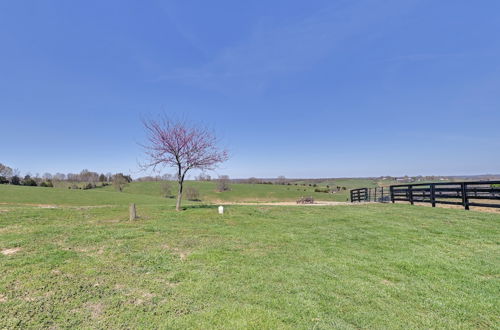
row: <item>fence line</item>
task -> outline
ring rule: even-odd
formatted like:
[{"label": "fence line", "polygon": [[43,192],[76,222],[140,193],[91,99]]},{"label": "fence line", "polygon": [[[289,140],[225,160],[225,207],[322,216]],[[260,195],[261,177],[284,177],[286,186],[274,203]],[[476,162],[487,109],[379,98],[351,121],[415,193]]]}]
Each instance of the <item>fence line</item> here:
[{"label": "fence line", "polygon": [[[379,202],[390,201],[394,203],[397,201],[406,201],[413,205],[415,203],[429,203],[434,207],[438,204],[461,205],[468,211],[470,206],[500,208],[500,181],[477,181],[475,182],[452,182],[430,183],[393,185],[389,187],[388,198],[384,196],[384,188],[379,188],[377,196],[377,188],[363,188],[351,190],[351,202],[365,202],[370,201]],[[499,185],[499,187],[494,187],[494,185]]]}]

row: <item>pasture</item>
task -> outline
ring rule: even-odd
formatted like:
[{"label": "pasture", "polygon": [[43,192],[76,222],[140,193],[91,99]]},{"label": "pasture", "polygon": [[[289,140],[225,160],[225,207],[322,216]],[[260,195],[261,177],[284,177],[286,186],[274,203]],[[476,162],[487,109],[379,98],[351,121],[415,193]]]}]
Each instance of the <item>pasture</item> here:
[{"label": "pasture", "polygon": [[[153,185],[138,183],[129,186],[124,193],[95,189],[86,191],[35,187],[0,186],[0,327],[107,328],[317,328],[494,328],[499,324],[499,215],[450,209],[437,209],[406,205],[368,205],[325,207],[229,206],[223,216],[217,215],[215,206],[189,202],[184,212],[174,212],[174,199],[166,199],[145,191]],[[130,202],[137,202],[140,219],[129,223],[127,207]]]},{"label": "pasture", "polygon": [[[290,185],[282,185],[230,183],[230,191],[218,192],[216,188],[217,182],[186,181],[185,186],[196,188],[200,193],[200,199],[204,202],[268,202],[295,201],[301,197],[306,196],[312,196],[315,200],[326,201],[339,201],[344,202],[348,200],[349,196],[349,189],[356,187],[363,187],[366,185],[375,187],[376,183],[372,180],[358,179],[340,179],[337,181],[329,181],[318,183],[316,187],[308,184],[301,186],[302,182],[291,183]],[[162,181],[156,182],[133,182],[124,188],[124,193],[146,195],[161,197],[162,195],[161,189]],[[328,185],[333,188],[337,185],[345,187],[347,189],[333,193],[314,192],[316,188],[324,188]],[[102,190],[111,191],[116,190],[111,186],[107,186]],[[172,181],[173,191],[175,194],[176,183]]]}]

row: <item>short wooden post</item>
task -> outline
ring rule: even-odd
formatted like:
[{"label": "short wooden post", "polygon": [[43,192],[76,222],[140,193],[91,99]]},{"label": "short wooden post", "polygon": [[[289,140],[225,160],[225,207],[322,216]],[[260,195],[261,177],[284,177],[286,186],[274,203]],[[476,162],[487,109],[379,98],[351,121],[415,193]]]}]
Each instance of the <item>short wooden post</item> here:
[{"label": "short wooden post", "polygon": [[411,205],[414,205],[413,197],[413,193],[412,189],[413,187],[412,185],[408,185],[408,190],[409,198]]},{"label": "short wooden post", "polygon": [[394,196],[394,190],[393,186],[390,186],[390,194],[391,202],[394,203],[395,203]]},{"label": "short wooden post", "polygon": [[436,205],[435,194],[435,184],[431,184],[430,187],[430,193],[431,197],[430,195],[432,206],[433,207],[437,206]]},{"label": "short wooden post", "polygon": [[469,210],[469,203],[467,195],[467,186],[465,182],[461,184],[462,196],[462,202],[465,209],[465,210]]},{"label": "short wooden post", "polygon": [[129,220],[132,221],[136,219],[137,217],[136,208],[135,203],[131,203],[133,204],[130,204],[129,211]]}]

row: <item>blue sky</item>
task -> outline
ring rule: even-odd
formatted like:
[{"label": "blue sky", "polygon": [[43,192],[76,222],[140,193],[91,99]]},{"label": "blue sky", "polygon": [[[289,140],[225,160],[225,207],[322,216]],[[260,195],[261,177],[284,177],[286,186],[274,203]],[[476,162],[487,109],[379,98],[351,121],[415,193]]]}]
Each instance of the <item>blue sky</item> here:
[{"label": "blue sky", "polygon": [[197,121],[214,129],[231,152],[231,159],[214,174],[228,174],[233,177],[271,177],[282,175],[289,177],[333,177],[399,175],[446,175],[500,173],[500,0],[412,0],[244,1],[18,1],[0,0],[0,162],[27,172],[77,172],[84,168],[105,172],[125,172],[140,177],[137,164],[144,155],[138,143],[145,141],[141,118],[164,113]]}]

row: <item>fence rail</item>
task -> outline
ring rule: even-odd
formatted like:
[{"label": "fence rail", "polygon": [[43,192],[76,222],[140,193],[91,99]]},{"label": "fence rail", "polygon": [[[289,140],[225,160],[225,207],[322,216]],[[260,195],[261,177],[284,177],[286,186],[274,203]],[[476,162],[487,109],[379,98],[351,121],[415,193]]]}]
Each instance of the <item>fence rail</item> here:
[{"label": "fence rail", "polygon": [[385,189],[388,197],[384,196],[384,189],[380,187],[377,196],[377,188],[363,188],[351,190],[351,202],[363,202],[370,201],[379,202],[390,201],[394,204],[396,201],[403,202],[408,202],[413,205],[415,203],[430,203],[434,208],[437,204],[462,205],[467,211],[471,206],[484,207],[500,208],[500,181],[477,181],[475,182],[452,182],[409,184],[393,185]]}]

